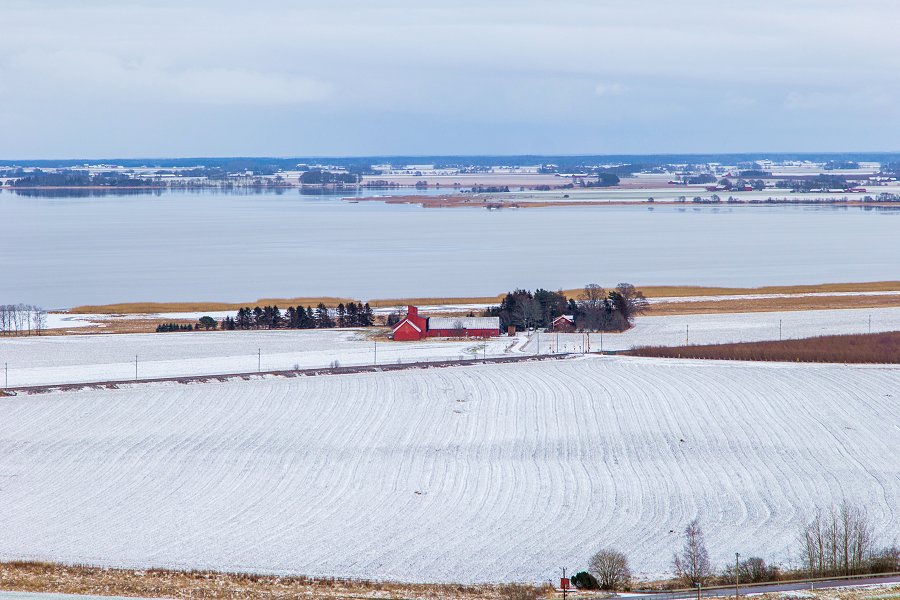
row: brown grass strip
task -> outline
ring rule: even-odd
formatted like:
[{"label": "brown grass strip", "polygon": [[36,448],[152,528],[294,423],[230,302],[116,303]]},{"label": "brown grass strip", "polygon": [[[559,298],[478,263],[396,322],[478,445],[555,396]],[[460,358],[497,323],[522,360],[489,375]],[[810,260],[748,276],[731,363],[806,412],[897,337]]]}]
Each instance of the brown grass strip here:
[{"label": "brown grass strip", "polygon": [[900,295],[886,296],[860,296],[827,296],[811,297],[807,296],[779,298],[718,300],[679,302],[675,301],[651,305],[647,314],[657,316],[699,314],[737,313],[787,311],[831,310],[900,307]]},{"label": "brown grass strip", "polygon": [[847,363],[900,364],[900,332],[869,334],[824,336],[791,340],[666,347],[640,347],[621,353],[634,356],[649,357],[726,360],[824,363]]},{"label": "brown grass strip", "polygon": [[[223,573],[208,571],[179,571],[159,569],[136,570],[99,568],[86,566],[68,566],[51,563],[18,561],[0,564],[0,589],[10,591],[125,596],[129,597],[228,600],[247,599],[286,600],[301,597],[324,598],[405,598],[474,600],[478,599],[497,600],[513,597],[514,592],[529,590],[528,586],[500,585],[412,584],[345,579],[286,577],[240,573]],[[543,596],[550,590],[540,589]]]},{"label": "brown grass strip", "polygon": [[[144,302],[78,306],[69,310],[70,314],[146,314],[150,313],[235,311],[242,307],[251,306],[277,305],[282,308],[299,305],[314,306],[320,302],[333,307],[341,302],[360,301],[359,299],[336,297],[298,297],[294,298],[263,298],[255,301],[238,303],[190,301],[180,302]],[[900,281],[884,281],[878,282],[846,283],[829,283],[809,285],[775,286],[744,288],[689,286],[638,286],[648,298],[696,297],[700,296],[852,292],[900,291]],[[408,304],[425,305],[458,304],[487,304],[500,302],[505,293],[490,296],[392,298],[368,300],[373,307],[400,306]],[[564,294],[570,298],[578,298],[582,288],[563,289]],[[765,302],[773,302],[778,299],[772,299]]]}]

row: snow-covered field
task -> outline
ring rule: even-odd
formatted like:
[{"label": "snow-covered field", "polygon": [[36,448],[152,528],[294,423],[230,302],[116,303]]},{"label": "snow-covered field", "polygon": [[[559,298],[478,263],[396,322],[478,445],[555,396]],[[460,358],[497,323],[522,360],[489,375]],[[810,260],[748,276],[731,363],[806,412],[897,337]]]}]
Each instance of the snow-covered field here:
[{"label": "snow-covered field", "polygon": [[[298,368],[326,368],[337,362],[340,366],[370,365],[376,362],[376,344],[369,336],[370,330],[296,330],[87,335],[0,338],[0,369],[8,363],[9,387],[17,386],[134,379],[136,356],[138,377],[145,378],[240,373]],[[489,340],[432,340],[420,343],[402,342],[377,342],[377,364],[389,364],[499,356],[510,353],[527,341],[523,338],[502,337]]]},{"label": "snow-covered field", "polygon": [[[250,372],[258,370],[285,370],[295,368],[325,368],[336,361],[343,366],[374,364],[376,347],[367,330],[282,330],[149,334],[84,335],[0,338],[0,367],[8,363],[9,385],[14,386],[134,379],[136,355],[139,378],[146,378]],[[867,333],[870,315],[872,331],[900,330],[900,308],[639,317],[634,328],[624,333],[602,335],[603,351],[623,350],[642,345],[680,345],[688,338],[690,343],[709,343],[779,339],[779,320],[783,338],[843,333]],[[583,352],[587,338],[581,334],[523,334],[516,338],[503,337],[485,341],[428,340],[420,343],[378,342],[378,364],[389,364],[536,353],[540,342],[540,352]],[[601,335],[590,335],[590,351],[601,350]]]},{"label": "snow-covered field", "polygon": [[108,565],[204,568],[427,581],[546,580],[562,565],[582,569],[593,550],[608,545],[624,549],[642,574],[666,572],[681,528],[696,515],[703,520],[713,561],[721,567],[737,552],[784,562],[795,556],[798,529],[817,506],[829,506],[844,498],[864,506],[886,544],[897,539],[900,519],[900,369],[868,366],[718,363],[588,356],[560,361],[187,385],[169,384],[0,398],[0,559],[44,559]]},{"label": "snow-covered field", "polygon": [[[761,341],[829,335],[868,333],[871,322],[871,332],[900,331],[900,308],[881,308],[877,309],[860,309],[735,313],[637,317],[634,328],[623,333],[602,335],[603,351],[623,350],[646,345],[663,345],[704,344]],[[580,351],[585,341],[583,334],[559,334],[559,351]],[[557,351],[557,334],[541,334],[540,339],[541,352]],[[601,335],[590,334],[590,349],[595,352],[601,348]],[[536,352],[538,341],[536,335],[521,349],[526,352]]]}]

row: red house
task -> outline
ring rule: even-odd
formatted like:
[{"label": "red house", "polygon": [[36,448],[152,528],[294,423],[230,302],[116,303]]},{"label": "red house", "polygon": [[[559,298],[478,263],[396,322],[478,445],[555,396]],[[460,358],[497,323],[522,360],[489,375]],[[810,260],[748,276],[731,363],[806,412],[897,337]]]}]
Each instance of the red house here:
[{"label": "red house", "polygon": [[570,315],[560,315],[552,321],[550,330],[554,332],[575,332],[575,324],[574,317]]},{"label": "red house", "polygon": [[415,341],[430,337],[494,337],[500,335],[500,324],[499,317],[420,317],[416,306],[408,306],[407,316],[396,325],[392,331],[394,341]]}]

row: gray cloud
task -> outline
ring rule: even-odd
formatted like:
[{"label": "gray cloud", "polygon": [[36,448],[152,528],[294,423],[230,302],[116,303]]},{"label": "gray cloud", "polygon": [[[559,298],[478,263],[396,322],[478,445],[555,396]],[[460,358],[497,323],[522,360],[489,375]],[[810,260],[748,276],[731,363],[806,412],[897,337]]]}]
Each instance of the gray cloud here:
[{"label": "gray cloud", "polygon": [[78,2],[6,0],[0,42],[0,111],[6,123],[0,145],[2,157],[179,154],[280,154],[596,152],[895,149],[900,122],[895,118],[899,89],[900,45],[892,29],[900,19],[900,5],[890,1],[763,0],[738,7],[718,1],[615,3],[568,0],[551,1],[458,0],[451,5],[394,0],[372,3],[343,0],[327,3],[264,1],[255,3],[197,0],[142,2],[134,0]]}]

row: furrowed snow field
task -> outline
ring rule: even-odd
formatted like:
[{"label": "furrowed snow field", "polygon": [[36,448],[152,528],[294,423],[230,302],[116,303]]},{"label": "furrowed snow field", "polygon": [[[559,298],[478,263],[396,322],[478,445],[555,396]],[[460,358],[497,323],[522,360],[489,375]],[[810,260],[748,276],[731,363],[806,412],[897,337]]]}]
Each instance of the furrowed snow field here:
[{"label": "furrowed snow field", "polygon": [[712,558],[718,567],[733,559],[734,552],[785,562],[796,556],[798,528],[814,511],[845,499],[864,506],[885,544],[900,536],[900,369],[876,366],[757,364],[602,357],[557,361],[185,385],[169,384],[0,398],[0,559],[34,559],[135,567],[161,566],[423,581],[547,580],[563,565],[584,569],[592,552],[607,544],[626,551],[640,574],[666,573],[681,530],[695,516],[702,518]]},{"label": "furrowed snow field", "polygon": [[[144,334],[85,335],[0,338],[0,362],[9,364],[9,386],[17,386],[134,379],[134,360],[137,355],[139,378],[167,377],[251,372],[257,370],[257,350],[261,351],[261,370],[286,370],[294,368],[326,368],[337,360],[342,366],[369,365],[375,361],[375,346],[367,330],[281,330]],[[634,328],[621,334],[604,334],[602,344],[604,351],[623,350],[642,345],[683,345],[688,327],[691,343],[719,343],[778,339],[780,319],[784,338],[867,332],[871,315],[872,332],[900,330],[900,308],[865,309],[638,317]],[[502,337],[490,340],[430,340],[418,343],[402,342],[379,342],[378,364],[389,364],[537,353],[540,341],[540,352],[583,352],[585,337],[581,334],[559,335],[553,334],[522,334],[517,338]],[[601,350],[601,335],[590,335],[590,350]]]}]

